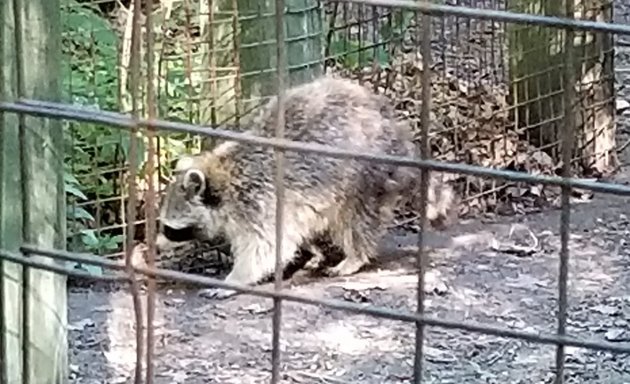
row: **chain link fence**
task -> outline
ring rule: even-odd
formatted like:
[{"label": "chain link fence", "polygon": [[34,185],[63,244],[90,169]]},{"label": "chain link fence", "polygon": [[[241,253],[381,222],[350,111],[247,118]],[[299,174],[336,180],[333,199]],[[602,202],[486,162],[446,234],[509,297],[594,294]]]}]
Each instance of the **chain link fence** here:
[{"label": "chain link fence", "polygon": [[[569,196],[575,188],[630,196],[630,189],[622,186],[568,178],[572,175],[600,177],[614,169],[614,101],[612,65],[612,33],[630,34],[630,27],[605,23],[612,19],[610,3],[593,0],[573,3],[522,1],[515,5],[493,0],[437,4],[399,0],[366,0],[327,2],[277,0],[275,4],[233,0],[224,2],[166,1],[65,1],[63,13],[64,85],[66,104],[27,100],[0,105],[2,111],[63,119],[67,147],[64,172],[68,202],[68,247],[72,252],[43,249],[25,243],[21,253],[58,258],[75,264],[69,269],[46,264],[19,254],[1,251],[2,259],[69,275],[131,282],[138,325],[147,322],[146,337],[138,331],[136,383],[141,381],[143,360],[146,356],[146,382],[152,382],[153,318],[156,278],[226,288],[274,299],[272,383],[280,382],[280,305],[282,300],[334,308],[417,324],[414,382],[422,383],[424,330],[428,325],[557,345],[556,383],[562,383],[567,345],[630,354],[630,346],[571,338],[566,335]],[[461,216],[492,212],[520,213],[545,204],[555,204],[563,210],[558,301],[558,335],[541,335],[494,326],[443,320],[423,314],[424,248],[420,239],[418,309],[413,313],[305,297],[290,292],[237,286],[214,279],[155,267],[156,212],[160,192],[169,179],[173,163],[180,155],[212,147],[219,138],[331,156],[362,159],[449,173],[463,198]],[[287,86],[302,83],[327,72],[354,78],[393,100],[401,117],[413,121],[419,142],[424,131],[432,152],[423,159],[390,158],[243,134],[251,110]],[[148,277],[148,312],[141,312],[139,273]],[[401,212],[400,223],[419,229],[417,212]],[[142,243],[147,265],[136,267],[138,243]],[[278,51],[275,41],[278,30],[286,34],[286,43]],[[278,72],[287,71],[287,84],[278,83]],[[81,253],[117,258],[124,256],[125,263]],[[276,6],[286,11],[277,17]]]}]

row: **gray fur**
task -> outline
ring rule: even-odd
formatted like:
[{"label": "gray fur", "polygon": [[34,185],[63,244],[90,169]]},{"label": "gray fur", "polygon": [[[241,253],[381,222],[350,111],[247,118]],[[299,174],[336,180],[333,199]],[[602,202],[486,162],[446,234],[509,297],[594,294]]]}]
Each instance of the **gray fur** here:
[{"label": "gray fur", "polygon": [[[212,238],[217,235],[225,235],[230,241],[235,264],[225,281],[253,285],[272,273],[275,262],[275,200],[274,175],[275,158],[273,148],[226,142],[212,150],[180,161],[175,180],[169,187],[161,207],[161,226],[167,237],[177,241],[179,234],[184,237]],[[325,231],[345,253],[345,259],[327,271],[332,275],[348,275],[356,272],[376,256],[377,242],[393,218],[393,210],[419,187],[419,170],[355,160],[346,160],[289,151],[285,154],[285,197],[283,243],[283,265],[289,264],[301,246],[309,247],[309,240]],[[416,155],[409,126],[395,121],[393,108],[388,100],[349,80],[324,77],[310,83],[292,88],[286,92],[285,115],[285,138],[297,141],[331,145],[362,152],[406,156]],[[433,223],[447,217],[455,197],[450,187],[433,177],[430,191],[428,217]],[[275,97],[257,112],[250,123],[254,134],[270,137],[274,135],[277,106]],[[197,177],[201,172],[204,181]]]}]

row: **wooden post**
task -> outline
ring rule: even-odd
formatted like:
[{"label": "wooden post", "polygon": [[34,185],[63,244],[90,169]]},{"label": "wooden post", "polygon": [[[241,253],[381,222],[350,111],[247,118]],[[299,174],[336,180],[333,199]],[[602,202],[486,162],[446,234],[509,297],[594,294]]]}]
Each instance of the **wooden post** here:
[{"label": "wooden post", "polygon": [[[19,136],[20,119],[14,114],[0,114],[0,248],[17,252],[25,236],[36,246],[65,249],[65,200],[63,180],[63,136],[60,122],[43,118],[23,117],[24,137]],[[30,283],[25,292],[22,266],[3,261],[0,265],[1,322],[0,355],[6,357],[0,368],[6,383],[20,383],[25,374],[30,383],[60,384],[67,382],[67,331],[66,277],[34,269],[28,270]],[[9,0],[0,2],[0,96],[3,101],[13,101],[19,96],[50,101],[60,101],[60,45],[61,41],[59,0]],[[23,369],[23,351],[28,354],[28,372]],[[22,319],[25,296],[28,302],[26,319]],[[49,259],[30,256],[34,259],[55,263]],[[20,161],[21,153],[26,155],[24,164]],[[22,233],[27,223],[28,233]]]}]

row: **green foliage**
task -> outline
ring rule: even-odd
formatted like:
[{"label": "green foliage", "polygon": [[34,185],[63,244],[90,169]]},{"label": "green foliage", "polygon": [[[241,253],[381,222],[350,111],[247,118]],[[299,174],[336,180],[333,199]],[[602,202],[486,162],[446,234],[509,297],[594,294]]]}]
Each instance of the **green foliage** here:
[{"label": "green foliage", "polygon": [[[86,202],[96,196],[110,196],[117,190],[115,177],[95,173],[96,168],[101,167],[112,169],[125,160],[124,142],[129,135],[118,130],[85,123],[70,123],[65,126],[66,159],[65,180],[68,210],[67,215],[69,234],[69,244],[78,251],[95,252],[103,250],[117,249],[121,242],[121,238],[105,234],[98,234],[92,229],[98,225],[88,206],[78,208],[77,203]],[[65,100],[70,103],[102,109],[116,109],[118,105],[118,96],[117,51],[118,37],[108,21],[95,11],[72,0],[64,0],[62,9],[63,29],[63,77],[62,81]]]},{"label": "green foliage", "polygon": [[111,235],[107,234],[101,235],[97,237],[95,230],[87,229],[80,232],[82,239],[83,243],[85,246],[87,251],[96,252],[102,250],[109,251],[113,251],[117,250],[119,246],[124,240],[124,235]]},{"label": "green foliage", "polygon": [[[128,131],[94,124],[70,122],[66,124],[64,132],[66,149],[65,178],[68,212],[69,243],[74,250],[101,253],[113,253],[120,249],[123,239],[122,235],[102,232],[95,229],[111,223],[98,223],[94,216],[96,208],[94,200],[112,198],[125,193],[125,182],[121,178],[121,172],[129,162],[130,135]],[[119,102],[119,55],[120,37],[108,19],[97,8],[71,0],[62,0],[63,40],[63,96],[66,102],[97,109],[117,111],[121,109]],[[162,92],[159,99],[176,100],[173,104],[160,111],[160,115],[167,115],[172,119],[190,121],[189,113],[191,88],[187,81],[183,54],[177,61],[165,63],[167,70],[159,87]],[[168,160],[190,151],[190,140],[186,134],[176,134],[160,142],[160,173],[169,176]],[[145,160],[146,142],[141,138],[138,142],[136,163],[139,168],[141,178]],[[111,200],[101,204],[101,208],[113,212],[121,212],[120,202]],[[198,84],[192,87],[192,91],[198,91],[202,88]]]},{"label": "green foliage", "polygon": [[[64,179],[65,191],[68,199],[66,219],[69,224],[68,228],[71,238],[70,243],[74,245],[73,250],[90,250],[91,240],[90,235],[86,233],[87,229],[85,229],[87,223],[94,222],[94,217],[87,211],[81,207],[76,206],[77,201],[83,201],[87,200],[87,196],[81,191],[81,185],[74,175],[65,170],[64,175]],[[94,274],[101,275],[103,270],[99,267],[94,267],[90,266],[89,272]],[[78,234],[81,243],[78,247],[73,241]],[[75,262],[73,268],[81,267],[85,267]]]},{"label": "green foliage", "polygon": [[67,100],[78,104],[96,106],[106,109],[113,109],[117,107],[118,83],[116,68],[118,63],[117,54],[118,37],[108,21],[90,9],[70,0],[66,0],[68,7],[64,7],[62,15],[63,23],[63,53],[64,57],[63,68],[63,85],[64,95]]}]

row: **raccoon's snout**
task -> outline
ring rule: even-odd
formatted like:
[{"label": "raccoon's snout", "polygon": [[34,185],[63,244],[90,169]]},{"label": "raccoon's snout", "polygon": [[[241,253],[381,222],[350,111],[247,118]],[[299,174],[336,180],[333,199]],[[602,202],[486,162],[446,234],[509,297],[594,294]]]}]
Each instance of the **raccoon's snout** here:
[{"label": "raccoon's snout", "polygon": [[162,230],[163,234],[169,241],[176,242],[180,242],[191,241],[195,239],[195,229],[192,227],[187,227],[180,229],[175,229],[166,225],[163,225]]}]

